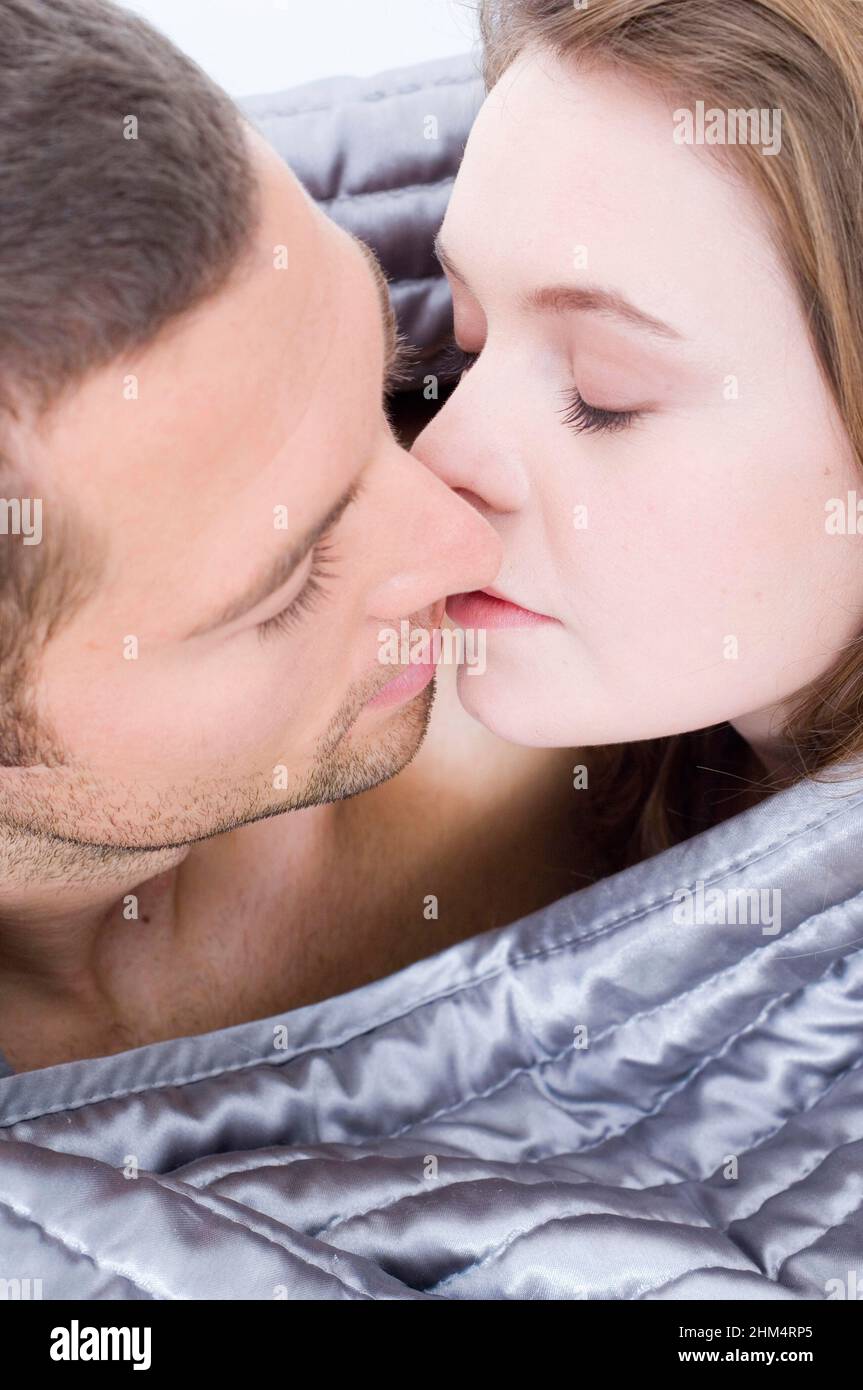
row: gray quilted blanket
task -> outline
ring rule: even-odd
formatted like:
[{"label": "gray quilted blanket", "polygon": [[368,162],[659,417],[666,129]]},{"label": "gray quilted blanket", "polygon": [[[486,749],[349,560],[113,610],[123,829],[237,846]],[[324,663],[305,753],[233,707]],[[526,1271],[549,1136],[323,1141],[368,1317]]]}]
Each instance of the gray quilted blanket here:
[{"label": "gray quilted blanket", "polygon": [[810,781],[511,927],[476,937],[363,989],[269,1020],[99,1059],[57,1066],[0,1081],[0,1275],[42,1280],[43,1297],[101,1299],[819,1299],[844,1296],[863,1270],[863,781],[824,788]]}]

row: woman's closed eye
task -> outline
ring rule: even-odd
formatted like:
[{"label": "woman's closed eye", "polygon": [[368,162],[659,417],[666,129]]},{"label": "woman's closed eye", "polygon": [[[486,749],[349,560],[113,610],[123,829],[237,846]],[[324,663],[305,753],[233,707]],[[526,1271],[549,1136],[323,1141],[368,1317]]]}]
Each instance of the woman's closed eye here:
[{"label": "woman's closed eye", "polygon": [[593,433],[618,431],[628,428],[637,420],[643,417],[645,412],[641,410],[634,410],[613,411],[605,408],[594,406],[586,402],[576,387],[566,391],[565,404],[562,413],[564,423],[578,433]]},{"label": "woman's closed eye", "polygon": [[[577,387],[570,387],[565,394],[565,404],[561,413],[564,423],[577,433],[594,433],[619,431],[628,428],[645,415],[646,411],[635,409],[616,411],[590,404],[583,397]],[[461,348],[455,341],[447,345],[440,368],[449,376],[461,377],[472,368],[480,356],[480,352],[469,352]]]}]

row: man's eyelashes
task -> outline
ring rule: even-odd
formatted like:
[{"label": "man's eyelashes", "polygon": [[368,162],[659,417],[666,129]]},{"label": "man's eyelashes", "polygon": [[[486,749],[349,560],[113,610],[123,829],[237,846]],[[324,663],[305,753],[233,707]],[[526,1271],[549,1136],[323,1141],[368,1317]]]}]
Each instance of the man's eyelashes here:
[{"label": "man's eyelashes", "polygon": [[384,396],[388,397],[402,387],[410,384],[420,359],[419,350],[413,346],[401,332],[395,335],[391,353],[385,366],[384,387]]},{"label": "man's eyelashes", "polygon": [[453,340],[448,343],[442,351],[439,360],[439,372],[448,380],[461,377],[471,368],[478,359],[480,353],[470,353],[465,351]]},{"label": "man's eyelashes", "polygon": [[[565,392],[565,404],[561,413],[564,423],[576,433],[595,433],[620,431],[628,428],[643,416],[644,412],[638,410],[616,411],[594,406],[586,402],[575,386]],[[453,341],[445,350],[441,365],[441,371],[452,377],[461,377],[473,367],[480,354],[466,352]]]},{"label": "man's eyelashes", "polygon": [[324,537],[317,543],[312,552],[310,572],[304,586],[291,602],[277,614],[256,625],[259,637],[262,641],[277,635],[284,635],[295,630],[307,616],[317,609],[327,594],[326,580],[336,577],[332,562],[334,543],[331,538]]}]

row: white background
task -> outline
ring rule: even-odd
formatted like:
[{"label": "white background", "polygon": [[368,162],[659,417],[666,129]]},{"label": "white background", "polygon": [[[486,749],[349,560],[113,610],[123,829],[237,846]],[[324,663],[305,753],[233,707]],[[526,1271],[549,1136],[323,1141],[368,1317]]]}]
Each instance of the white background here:
[{"label": "white background", "polygon": [[473,0],[122,0],[126,7],[141,14],[171,38],[234,97],[270,92],[332,74],[365,76],[386,68],[469,51],[475,47],[476,21]]}]

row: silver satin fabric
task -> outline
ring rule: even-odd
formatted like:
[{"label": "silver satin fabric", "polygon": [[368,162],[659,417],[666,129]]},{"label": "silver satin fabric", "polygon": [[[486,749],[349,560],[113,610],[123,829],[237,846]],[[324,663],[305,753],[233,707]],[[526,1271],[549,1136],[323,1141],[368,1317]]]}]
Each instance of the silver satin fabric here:
[{"label": "silver satin fabric", "polygon": [[[515,925],[476,937],[367,987],[272,1019],[0,1080],[0,1280],[41,1279],[45,1299],[824,1299],[863,1274],[863,780],[835,786],[807,783]],[[331,213],[375,245],[392,279],[402,325],[431,364],[448,330],[449,299],[429,252],[480,90],[473,63],[459,60],[359,83],[346,79],[247,103],[261,126]],[[781,931],[767,935],[759,925],[681,924],[679,892],[704,888],[781,893]],[[422,142],[417,135],[427,114],[437,114],[442,140]]]},{"label": "silver satin fabric", "polygon": [[[505,929],[481,935],[362,989],[273,1019],[99,1059],[53,1067],[0,1081],[0,1277],[42,1278],[45,1298],[386,1299],[821,1299],[863,1265],[863,781],[835,787],[804,783],[709,831]],[[678,925],[675,892],[701,880],[710,888],[781,890],[782,931],[767,936],[758,925]]]}]

